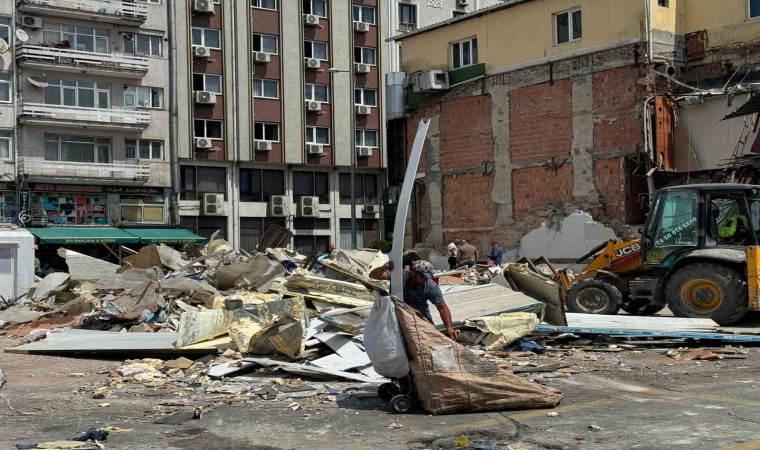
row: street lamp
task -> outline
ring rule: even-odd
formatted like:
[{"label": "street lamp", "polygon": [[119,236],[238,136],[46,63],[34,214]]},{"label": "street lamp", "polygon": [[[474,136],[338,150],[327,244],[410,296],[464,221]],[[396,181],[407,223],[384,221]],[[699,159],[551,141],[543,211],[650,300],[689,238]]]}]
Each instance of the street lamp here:
[{"label": "street lamp", "polygon": [[347,73],[350,75],[351,97],[351,113],[350,136],[350,184],[351,206],[351,249],[357,249],[356,219],[356,202],[355,179],[356,154],[355,143],[356,124],[355,101],[355,82],[353,70],[345,70],[334,68],[329,68],[327,72],[334,73]]}]

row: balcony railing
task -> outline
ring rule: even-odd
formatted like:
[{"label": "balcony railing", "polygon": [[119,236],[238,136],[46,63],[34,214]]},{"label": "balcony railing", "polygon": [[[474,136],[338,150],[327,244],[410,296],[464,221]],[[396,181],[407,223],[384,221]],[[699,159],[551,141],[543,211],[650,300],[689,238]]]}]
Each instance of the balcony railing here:
[{"label": "balcony railing", "polygon": [[415,31],[417,28],[416,24],[412,23],[408,23],[400,22],[398,25],[398,31],[405,33],[413,31]]},{"label": "balcony railing", "polygon": [[101,163],[58,161],[51,161],[38,157],[19,157],[19,173],[26,174],[31,178],[42,177],[53,179],[68,179],[72,178],[94,180],[108,180],[126,182],[137,182],[144,183],[150,178],[150,165],[142,164]]},{"label": "balcony railing", "polygon": [[146,3],[140,0],[131,1],[125,0],[17,0],[17,6],[21,12],[46,14],[58,10],[74,18],[88,18],[95,21],[119,23],[144,23],[148,16],[148,9]]},{"label": "balcony railing", "polygon": [[84,124],[94,127],[117,129],[129,128],[136,129],[143,129],[148,127],[150,123],[150,112],[129,108],[94,108],[32,103],[22,103],[19,108],[19,119],[23,122],[39,122],[52,123],[62,126],[80,126]]},{"label": "balcony railing", "polygon": [[142,77],[148,72],[149,62],[147,58],[118,53],[99,53],[63,48],[57,48],[38,45],[23,44],[16,50],[16,57],[19,65],[39,65],[46,69],[81,72],[86,71],[103,74],[112,73],[121,77],[129,77],[133,76]]}]

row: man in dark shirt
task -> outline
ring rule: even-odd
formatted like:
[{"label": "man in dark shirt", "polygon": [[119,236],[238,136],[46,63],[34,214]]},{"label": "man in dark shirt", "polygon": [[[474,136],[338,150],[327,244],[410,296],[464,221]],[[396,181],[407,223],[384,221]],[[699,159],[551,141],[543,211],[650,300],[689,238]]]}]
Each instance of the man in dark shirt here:
[{"label": "man in dark shirt", "polygon": [[[443,322],[447,336],[455,340],[457,333],[452,324],[451,313],[443,298],[442,292],[432,278],[432,264],[424,260],[417,260],[407,266],[403,269],[403,297],[404,302],[415,309],[430,322],[433,322],[429,309],[428,302],[432,303],[437,309]],[[371,278],[382,280],[391,280],[390,273],[393,269],[393,263],[389,262],[369,272]]]}]

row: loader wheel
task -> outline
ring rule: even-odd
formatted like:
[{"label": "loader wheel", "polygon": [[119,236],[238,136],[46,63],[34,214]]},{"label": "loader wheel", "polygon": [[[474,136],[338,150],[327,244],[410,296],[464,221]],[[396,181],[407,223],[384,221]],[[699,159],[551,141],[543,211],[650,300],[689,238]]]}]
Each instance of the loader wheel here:
[{"label": "loader wheel", "polygon": [[747,283],[737,271],[722,265],[709,263],[697,263],[685,267],[677,271],[668,281],[666,289],[666,296],[670,310],[678,317],[703,318],[710,318],[721,325],[727,325],[739,321],[747,312],[748,296]]},{"label": "loader wheel", "polygon": [[569,288],[567,296],[567,307],[572,312],[582,313],[614,315],[619,311],[622,301],[622,295],[618,288],[609,282],[601,279],[583,279],[575,283]]},{"label": "loader wheel", "polygon": [[632,301],[622,304],[620,308],[629,314],[634,315],[640,315],[644,316],[653,315],[659,312],[665,308],[666,304],[655,303],[651,303],[644,301]]}]

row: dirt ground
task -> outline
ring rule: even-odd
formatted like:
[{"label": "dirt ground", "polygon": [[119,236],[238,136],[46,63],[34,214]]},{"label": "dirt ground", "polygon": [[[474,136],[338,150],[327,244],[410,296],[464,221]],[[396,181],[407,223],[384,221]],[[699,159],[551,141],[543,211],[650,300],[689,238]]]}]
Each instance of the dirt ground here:
[{"label": "dirt ground", "polygon": [[[640,351],[605,352],[573,351],[541,362],[563,361],[573,366],[569,377],[538,380],[561,390],[565,396],[560,406],[552,410],[541,410],[435,416],[425,414],[397,415],[389,413],[388,405],[373,394],[374,388],[348,383],[331,383],[344,393],[292,399],[261,400],[222,394],[199,396],[176,390],[154,390],[138,386],[127,387],[105,399],[93,399],[92,392],[121,361],[65,358],[0,353],[0,366],[9,378],[1,393],[21,415],[0,404],[0,448],[14,448],[16,444],[71,439],[91,427],[115,426],[129,431],[111,433],[105,444],[108,449],[450,449],[457,448],[455,441],[464,435],[476,448],[521,449],[760,449],[760,348],[750,348],[746,358],[714,361],[687,361],[666,356],[667,349],[650,348]],[[196,405],[203,405],[206,411],[200,420],[188,420],[179,425],[153,423],[164,413],[177,411],[192,412]],[[0,337],[0,350],[15,344],[13,340]]]}]

